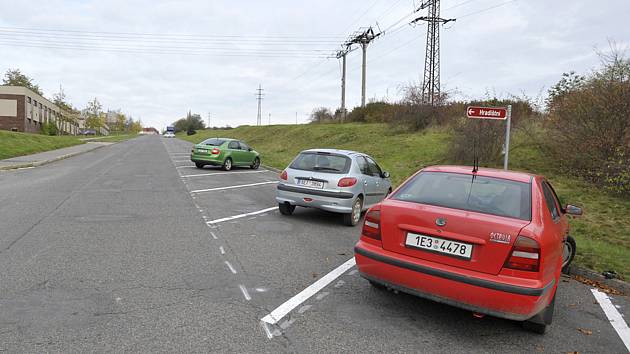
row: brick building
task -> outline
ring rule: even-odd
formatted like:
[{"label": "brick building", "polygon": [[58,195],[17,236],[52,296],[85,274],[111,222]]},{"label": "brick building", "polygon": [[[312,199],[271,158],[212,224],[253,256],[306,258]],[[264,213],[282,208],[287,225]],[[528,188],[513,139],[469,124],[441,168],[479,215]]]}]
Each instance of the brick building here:
[{"label": "brick building", "polygon": [[41,133],[42,124],[48,122],[55,123],[62,134],[68,134],[75,135],[78,131],[78,124],[67,119],[65,112],[45,98],[25,87],[17,86],[0,86],[0,129],[32,133]]}]

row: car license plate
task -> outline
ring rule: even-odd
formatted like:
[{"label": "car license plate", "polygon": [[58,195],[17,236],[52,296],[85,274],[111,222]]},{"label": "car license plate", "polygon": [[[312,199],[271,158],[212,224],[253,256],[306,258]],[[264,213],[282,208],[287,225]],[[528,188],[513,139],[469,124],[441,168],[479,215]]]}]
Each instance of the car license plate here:
[{"label": "car license plate", "polygon": [[206,153],[209,151],[205,149],[197,149],[196,151],[199,153]]},{"label": "car license plate", "polygon": [[314,188],[323,189],[324,187],[324,182],[320,181],[309,180],[303,179],[298,179],[297,182],[298,185],[300,185]]},{"label": "car license plate", "polygon": [[472,253],[473,245],[467,243],[457,242],[425,235],[412,233],[407,233],[405,244],[409,247],[427,250],[467,259],[470,260]]}]

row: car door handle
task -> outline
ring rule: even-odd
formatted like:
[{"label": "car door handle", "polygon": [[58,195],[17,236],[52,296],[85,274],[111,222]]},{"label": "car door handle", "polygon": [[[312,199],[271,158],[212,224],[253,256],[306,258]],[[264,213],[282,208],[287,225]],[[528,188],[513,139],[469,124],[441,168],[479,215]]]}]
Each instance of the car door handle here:
[{"label": "car door handle", "polygon": [[364,180],[364,185],[368,186],[366,185],[368,185],[368,181],[366,180]]}]

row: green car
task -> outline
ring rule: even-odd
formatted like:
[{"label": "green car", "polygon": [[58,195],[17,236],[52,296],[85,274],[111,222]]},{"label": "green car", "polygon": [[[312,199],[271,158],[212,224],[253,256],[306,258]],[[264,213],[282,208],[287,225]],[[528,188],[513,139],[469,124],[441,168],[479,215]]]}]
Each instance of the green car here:
[{"label": "green car", "polygon": [[260,165],[260,160],[259,153],[254,150],[242,141],[226,138],[210,138],[194,146],[191,152],[191,161],[194,162],[197,168],[202,168],[206,165],[221,166],[224,170],[229,171],[235,166],[247,166],[253,169],[258,169]]}]

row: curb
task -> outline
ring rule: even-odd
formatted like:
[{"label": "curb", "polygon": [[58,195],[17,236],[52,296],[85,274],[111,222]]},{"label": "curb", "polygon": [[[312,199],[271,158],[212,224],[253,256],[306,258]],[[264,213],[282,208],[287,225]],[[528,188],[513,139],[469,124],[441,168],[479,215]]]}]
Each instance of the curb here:
[{"label": "curb", "polygon": [[594,285],[600,285],[611,288],[620,292],[624,295],[630,295],[630,283],[617,279],[608,279],[599,273],[592,270],[575,265],[570,265],[568,275],[572,276],[579,276],[585,278],[594,282]]},{"label": "curb", "polygon": [[267,165],[261,164],[261,166],[268,170],[274,171],[275,172],[280,173],[283,171],[280,169],[278,169]]},{"label": "curb", "polygon": [[83,151],[62,155],[48,160],[39,161],[21,164],[19,165],[15,165],[0,167],[0,171],[12,170],[17,169],[23,168],[36,167],[62,160],[79,155],[96,150],[109,145],[99,145],[91,149]]}]

